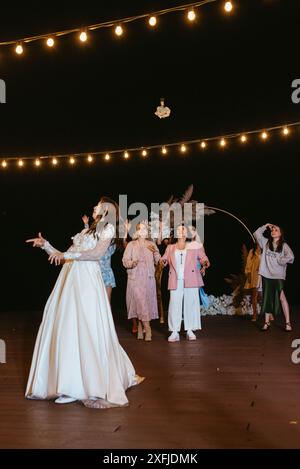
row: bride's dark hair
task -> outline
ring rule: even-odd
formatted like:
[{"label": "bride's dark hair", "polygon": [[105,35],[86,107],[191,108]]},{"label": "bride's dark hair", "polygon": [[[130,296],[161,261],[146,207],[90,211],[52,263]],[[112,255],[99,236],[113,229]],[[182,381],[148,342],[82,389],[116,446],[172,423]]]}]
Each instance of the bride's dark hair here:
[{"label": "bride's dark hair", "polygon": [[112,199],[106,196],[101,196],[100,203],[104,205],[105,209],[93,222],[89,228],[88,232],[94,235],[95,237],[102,232],[103,229],[110,223],[114,226],[115,230],[115,237],[112,239],[111,244],[115,244],[118,249],[124,248],[124,240],[120,236],[120,224],[119,207],[117,203]]}]

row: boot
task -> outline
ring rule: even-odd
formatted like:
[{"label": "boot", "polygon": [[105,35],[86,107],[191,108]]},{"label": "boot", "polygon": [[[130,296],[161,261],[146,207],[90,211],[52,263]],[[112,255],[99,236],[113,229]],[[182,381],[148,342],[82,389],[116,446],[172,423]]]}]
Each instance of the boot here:
[{"label": "boot", "polygon": [[151,327],[149,321],[145,322],[144,321],[145,335],[145,341],[151,341],[152,339],[152,334]]},{"label": "boot", "polygon": [[143,340],[144,339],[143,326],[141,321],[138,321],[138,333],[137,337],[139,340]]}]

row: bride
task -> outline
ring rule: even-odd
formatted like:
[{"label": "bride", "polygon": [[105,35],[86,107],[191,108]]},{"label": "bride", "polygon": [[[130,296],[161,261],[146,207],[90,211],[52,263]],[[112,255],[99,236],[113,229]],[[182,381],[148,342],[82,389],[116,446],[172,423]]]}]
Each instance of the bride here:
[{"label": "bride", "polygon": [[26,241],[47,251],[51,263],[64,264],[51,294],[47,302],[37,337],[25,397],[32,399],[55,399],[55,403],[67,403],[79,400],[87,407],[102,408],[127,405],[126,389],[139,383],[144,379],[136,375],[133,365],[120,344],[116,333],[109,302],[99,266],[99,260],[115,238],[118,221],[118,205],[108,197],[103,197],[94,209],[95,220],[91,227],[74,236],[72,245],[67,252],[62,253],[54,248],[39,233],[39,237]]}]

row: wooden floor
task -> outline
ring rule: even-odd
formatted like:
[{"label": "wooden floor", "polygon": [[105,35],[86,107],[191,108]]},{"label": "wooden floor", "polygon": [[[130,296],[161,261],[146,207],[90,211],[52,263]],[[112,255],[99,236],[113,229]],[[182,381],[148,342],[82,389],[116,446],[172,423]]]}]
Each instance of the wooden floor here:
[{"label": "wooden floor", "polygon": [[128,392],[130,406],[122,409],[94,410],[86,408],[79,403],[60,405],[44,401],[30,401],[23,397],[36,333],[42,313],[13,313],[0,313],[0,338],[6,340],[7,352],[7,364],[0,364],[0,448],[192,448],[300,448],[300,366],[291,362],[291,341],[300,337],[300,322],[295,323],[294,331],[289,334],[274,325],[270,331],[263,333],[247,318],[237,317],[207,317],[203,319],[203,327],[196,342],[187,342],[183,335],[180,343],[169,344],[166,340],[167,329],[156,323],[153,343],[138,342],[131,334],[128,323],[117,318],[125,313],[114,314],[120,341],[131,358],[138,373],[147,377],[144,383]]}]

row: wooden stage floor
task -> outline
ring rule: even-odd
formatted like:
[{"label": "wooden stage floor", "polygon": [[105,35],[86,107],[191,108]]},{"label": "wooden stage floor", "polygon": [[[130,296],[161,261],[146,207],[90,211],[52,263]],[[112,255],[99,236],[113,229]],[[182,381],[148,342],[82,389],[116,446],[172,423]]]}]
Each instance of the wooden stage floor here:
[{"label": "wooden stage floor", "polygon": [[89,409],[78,403],[60,405],[44,401],[30,401],[23,397],[35,338],[42,313],[25,312],[0,313],[0,338],[6,340],[7,352],[7,364],[0,364],[0,448],[173,448],[300,448],[300,366],[291,362],[292,340],[300,337],[300,322],[294,309],[294,329],[292,333],[287,333],[274,324],[269,332],[263,333],[248,318],[215,316],[203,318],[203,330],[199,332],[197,342],[187,342],[183,335],[180,343],[169,344],[166,340],[167,334],[166,326],[154,325],[154,342],[148,343],[137,341],[130,331],[128,322],[117,317],[124,316],[124,312],[115,315],[117,329],[121,343],[131,358],[138,373],[147,377],[143,384],[128,391],[129,407],[104,410]]}]

